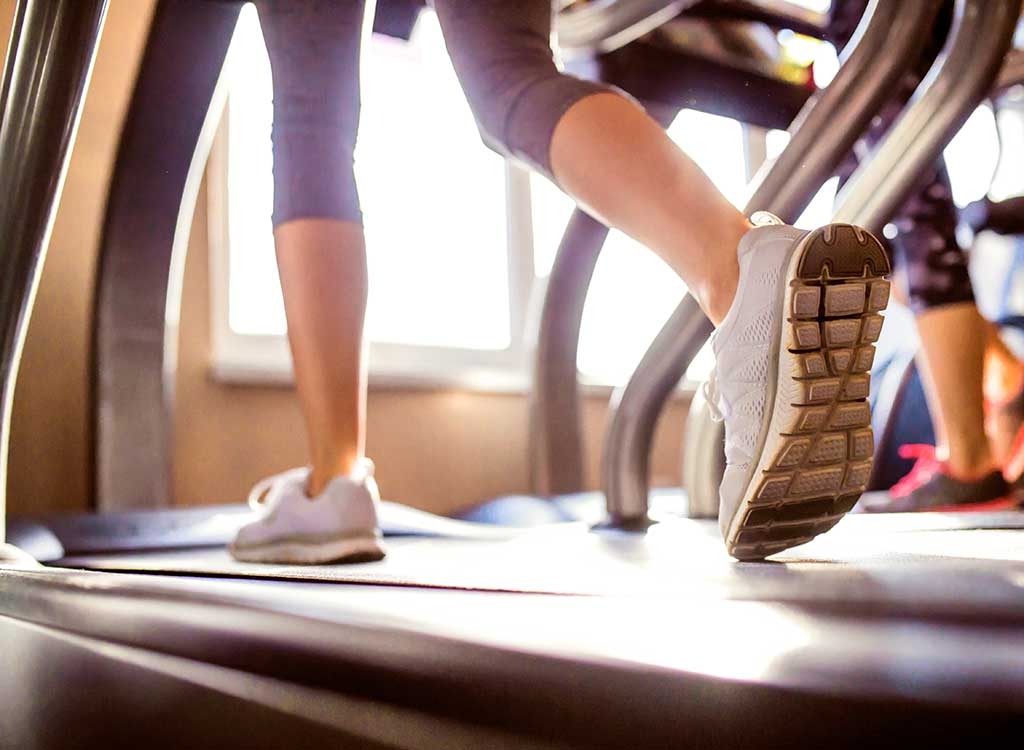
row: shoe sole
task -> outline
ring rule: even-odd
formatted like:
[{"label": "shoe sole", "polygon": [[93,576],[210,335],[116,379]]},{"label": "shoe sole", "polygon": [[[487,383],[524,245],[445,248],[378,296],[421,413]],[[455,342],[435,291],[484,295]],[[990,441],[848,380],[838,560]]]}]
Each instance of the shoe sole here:
[{"label": "shoe sole", "polygon": [[725,541],[728,553],[740,560],[757,560],[807,542],[833,527],[857,503],[871,474],[874,444],[868,399],[870,371],[890,292],[890,265],[883,247],[870,233],[847,224],[832,224],[807,234],[792,252],[787,268],[781,325],[777,335],[778,363],[771,417],[757,467],[733,518]]},{"label": "shoe sole", "polygon": [[385,557],[385,552],[377,537],[351,537],[342,539],[312,543],[293,540],[263,545],[238,548],[233,544],[228,547],[231,554],[235,559],[244,562],[307,565],[319,565],[333,563],[351,563],[379,561]]},{"label": "shoe sole", "polygon": [[1017,510],[1021,505],[1021,501],[1011,496],[992,500],[973,503],[952,504],[922,509],[916,512],[961,513],[990,512]]}]

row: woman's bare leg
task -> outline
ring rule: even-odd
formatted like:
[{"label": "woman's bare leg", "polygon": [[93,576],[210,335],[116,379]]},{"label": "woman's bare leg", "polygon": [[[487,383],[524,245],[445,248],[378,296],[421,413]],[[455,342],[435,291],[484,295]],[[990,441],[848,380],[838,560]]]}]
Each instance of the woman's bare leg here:
[{"label": "woman's bare leg", "polygon": [[981,477],[993,469],[995,462],[984,427],[983,366],[988,338],[986,321],[982,318],[973,302],[933,308],[918,314],[916,320],[922,348],[918,356],[925,378],[926,392],[935,428],[938,456],[946,461],[953,475],[964,479]]},{"label": "woman's bare leg", "polygon": [[684,281],[716,326],[725,315],[732,302],[738,278],[737,245],[750,226],[743,214],[725,199],[701,169],[668,137],[663,128],[632,101],[612,93],[599,93],[581,99],[566,112],[555,129],[550,150],[552,170],[561,187],[601,220],[618,228],[658,254]]},{"label": "woman's bare leg", "polygon": [[307,430],[311,468],[307,491],[310,496],[317,496],[333,477],[350,475],[355,462],[363,456],[365,441],[365,365],[363,332],[367,295],[367,269],[363,229],[359,223],[324,219],[298,219],[281,224],[275,231],[276,252],[288,324],[288,333],[298,394]]}]

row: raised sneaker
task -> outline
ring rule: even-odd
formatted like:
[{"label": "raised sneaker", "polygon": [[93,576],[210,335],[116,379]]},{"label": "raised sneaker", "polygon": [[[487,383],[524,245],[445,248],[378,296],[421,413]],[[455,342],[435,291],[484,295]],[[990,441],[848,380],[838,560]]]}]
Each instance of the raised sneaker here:
[{"label": "raised sneaker", "polygon": [[239,561],[287,564],[323,564],[337,562],[364,562],[382,559],[384,555],[378,521],[379,494],[373,475],[373,464],[364,458],[350,477],[335,477],[316,498],[308,498],[305,489],[309,473],[305,468],[295,469],[261,480],[250,493],[249,504],[261,517],[241,528],[228,550]]},{"label": "raised sneaker", "polygon": [[769,214],[754,215],[754,226],[738,245],[739,279],[734,302],[712,339],[717,366],[705,390],[714,415],[725,421],[727,467],[720,488],[720,525],[728,553],[741,560],[756,560],[806,542],[835,525],[855,504],[863,491],[872,469],[873,441],[868,400],[870,371],[890,291],[888,257],[876,238],[858,227],[836,223],[808,232],[788,226]]},{"label": "raised sneaker", "polygon": [[999,470],[993,470],[975,478],[958,478],[952,474],[947,464],[936,457],[934,446],[914,444],[901,446],[899,452],[901,457],[915,460],[914,466],[909,473],[890,489],[888,496],[862,503],[859,509],[866,513],[995,511],[1013,509],[1017,504],[1011,495],[1011,489]]}]

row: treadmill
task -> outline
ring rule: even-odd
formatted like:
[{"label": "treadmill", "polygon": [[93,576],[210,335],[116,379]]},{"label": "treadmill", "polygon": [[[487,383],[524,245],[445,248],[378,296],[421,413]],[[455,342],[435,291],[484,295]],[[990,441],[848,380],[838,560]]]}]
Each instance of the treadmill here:
[{"label": "treadmill", "polygon": [[[660,389],[649,397],[622,396],[606,449],[608,515],[602,520],[513,529],[441,519],[391,504],[384,511],[390,556],[381,564],[303,568],[243,565],[230,561],[219,546],[245,518],[239,507],[121,512],[12,525],[0,562],[0,747],[192,746],[247,747],[475,748],[863,746],[865,742],[949,745],[995,741],[1024,726],[1024,518],[1017,514],[852,517],[826,536],[763,564],[736,563],[724,556],[714,523],[686,518],[630,492],[646,487],[642,419],[656,417]],[[20,0],[0,108],[0,344],[4,413],[0,442],[7,439],[13,385],[26,319],[105,8],[105,0]],[[900,123],[852,185],[843,206],[885,213],[875,204],[913,174],[911,156],[928,161],[988,87],[1009,44],[1021,3],[960,0],[949,45]],[[826,174],[843,149],[832,141],[868,120],[888,74],[863,81],[850,65],[883,42],[899,19],[932,20],[938,2],[876,2],[865,16],[839,77],[797,116],[792,142],[777,164],[796,157]],[[780,196],[788,183],[774,167],[762,181]],[[695,340],[705,328],[690,314],[681,332]],[[817,121],[817,136],[801,137]]]}]

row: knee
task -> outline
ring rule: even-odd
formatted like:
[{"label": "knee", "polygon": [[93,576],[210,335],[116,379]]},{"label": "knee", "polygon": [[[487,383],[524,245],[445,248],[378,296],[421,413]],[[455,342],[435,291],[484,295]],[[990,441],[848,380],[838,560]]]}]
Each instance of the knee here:
[{"label": "knee", "polygon": [[[502,154],[522,160],[546,173],[551,173],[548,155],[551,137],[558,122],[567,110],[580,99],[593,93],[610,91],[608,87],[563,74],[557,67],[547,34],[541,31],[549,27],[540,20],[539,5],[544,5],[549,14],[551,9],[546,3],[530,4],[525,18],[508,17],[497,23],[480,8],[471,13],[458,13],[446,3],[436,3],[450,56],[485,145]],[[500,16],[503,10],[490,11]]]},{"label": "knee", "polygon": [[521,160],[546,174],[551,175],[549,152],[551,141],[558,123],[569,109],[580,100],[593,94],[614,91],[609,87],[562,74],[549,59],[494,66],[489,72],[487,66],[473,67],[467,71],[463,85],[484,144],[502,154]]},{"label": "knee", "polygon": [[362,218],[354,172],[354,153],[358,126],[359,106],[358,92],[333,98],[297,84],[275,88],[271,137],[273,156],[274,190],[274,207],[273,220],[275,226],[297,218],[323,218],[360,222]]}]

